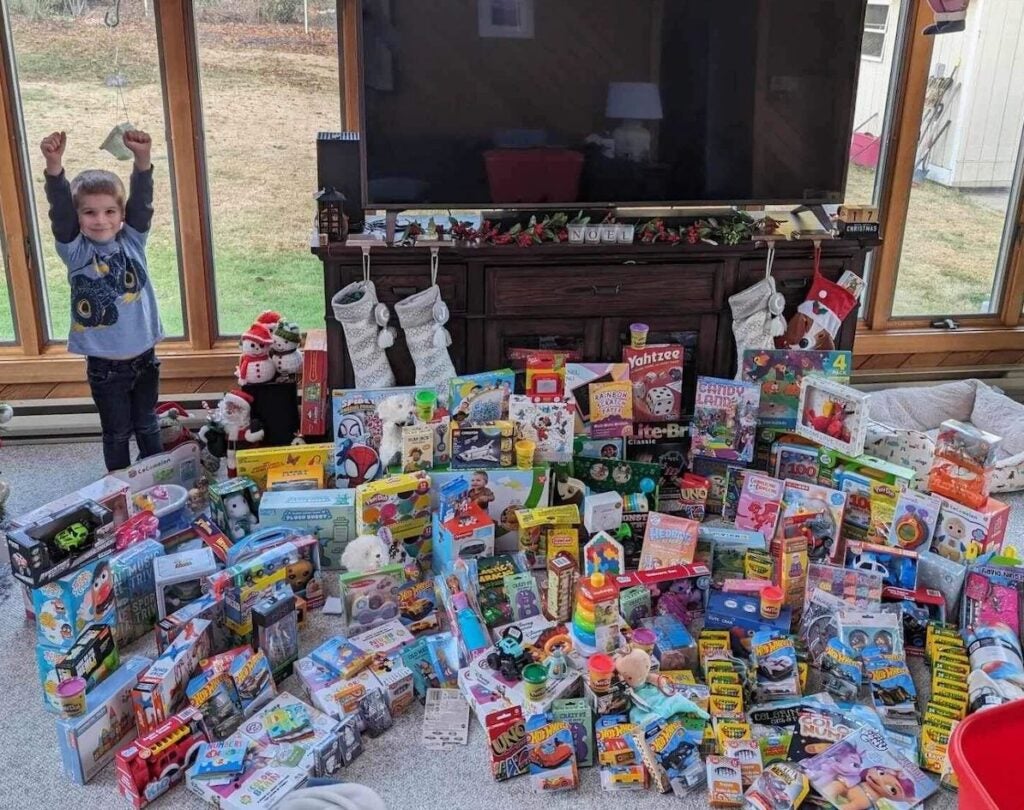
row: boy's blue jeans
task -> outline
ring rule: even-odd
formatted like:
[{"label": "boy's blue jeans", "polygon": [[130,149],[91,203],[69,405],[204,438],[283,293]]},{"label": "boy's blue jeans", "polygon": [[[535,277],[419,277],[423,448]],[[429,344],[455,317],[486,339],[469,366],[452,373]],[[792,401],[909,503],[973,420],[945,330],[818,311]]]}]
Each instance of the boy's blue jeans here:
[{"label": "boy's blue jeans", "polygon": [[130,466],[129,440],[134,433],[141,459],[161,452],[162,448],[157,417],[155,413],[159,391],[159,362],[152,348],[146,352],[131,359],[116,360],[94,357],[87,357],[87,374],[92,396],[97,407],[101,421],[104,461],[109,472]]}]

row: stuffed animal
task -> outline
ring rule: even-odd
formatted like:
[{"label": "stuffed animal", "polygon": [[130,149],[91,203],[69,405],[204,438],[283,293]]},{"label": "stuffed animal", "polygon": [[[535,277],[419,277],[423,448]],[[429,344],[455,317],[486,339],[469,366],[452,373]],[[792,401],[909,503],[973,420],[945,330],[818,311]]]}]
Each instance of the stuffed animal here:
[{"label": "stuffed animal", "polygon": [[300,347],[302,335],[297,325],[291,322],[282,320],[274,327],[270,354],[275,366],[276,374],[280,377],[295,377],[301,373],[303,364],[303,356]]},{"label": "stuffed animal", "polygon": [[616,674],[626,687],[633,705],[629,713],[631,722],[636,723],[643,729],[653,720],[665,721],[675,714],[682,713],[694,714],[704,719],[709,719],[709,715],[693,702],[681,694],[676,693],[663,676],[651,673],[652,662],[649,654],[642,648],[630,648],[614,657]]},{"label": "stuffed animal", "polygon": [[240,340],[241,356],[235,372],[239,385],[270,383],[276,375],[275,365],[269,354],[269,347],[272,342],[271,333],[265,325],[256,322],[242,336]]},{"label": "stuffed animal", "polygon": [[346,546],[341,557],[341,563],[347,570],[352,572],[367,573],[376,571],[389,563],[389,549],[382,539],[376,535],[362,534],[350,541]]},{"label": "stuffed animal", "polygon": [[785,334],[781,339],[778,347],[799,350],[834,350],[835,338],[848,314],[854,310],[857,304],[857,298],[850,288],[856,286],[857,280],[844,274],[838,282],[830,281],[818,271],[818,257],[816,253],[814,280],[805,300],[800,304],[796,313],[789,321]]},{"label": "stuffed animal", "polygon": [[192,432],[182,421],[191,415],[179,403],[168,402],[159,404],[155,410],[158,420],[162,450],[167,451],[195,438]]},{"label": "stuffed animal", "polygon": [[222,499],[223,508],[227,517],[228,524],[226,533],[234,540],[238,541],[254,531],[259,524],[258,511],[252,501],[250,493],[246,489],[226,494]]},{"label": "stuffed animal", "polygon": [[413,399],[409,394],[395,394],[384,399],[377,405],[377,414],[382,424],[382,432],[379,453],[381,464],[386,468],[395,462],[395,457],[400,455],[402,442],[402,427],[414,424],[415,411]]}]

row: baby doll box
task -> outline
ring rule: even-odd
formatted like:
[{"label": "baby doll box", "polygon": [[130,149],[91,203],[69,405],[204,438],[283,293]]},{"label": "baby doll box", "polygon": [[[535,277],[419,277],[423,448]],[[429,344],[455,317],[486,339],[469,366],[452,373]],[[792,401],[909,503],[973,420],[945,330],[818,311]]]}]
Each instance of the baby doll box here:
[{"label": "baby doll box", "polygon": [[916,473],[914,487],[922,491],[926,485],[935,447],[935,438],[943,421],[953,419],[971,424],[981,430],[1003,437],[991,478],[990,491],[994,493],[1024,490],[1024,404],[1018,403],[981,381],[972,379],[924,387],[911,387],[873,392],[869,401],[869,414],[865,452],[912,468]]}]

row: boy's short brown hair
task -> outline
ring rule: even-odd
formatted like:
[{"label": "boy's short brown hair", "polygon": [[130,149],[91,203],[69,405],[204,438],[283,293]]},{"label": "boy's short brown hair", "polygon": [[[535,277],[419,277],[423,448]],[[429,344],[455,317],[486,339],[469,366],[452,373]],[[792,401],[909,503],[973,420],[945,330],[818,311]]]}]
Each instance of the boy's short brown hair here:
[{"label": "boy's short brown hair", "polygon": [[73,203],[77,211],[82,196],[93,194],[106,194],[114,197],[118,204],[123,214],[125,206],[126,193],[121,179],[114,173],[104,170],[85,170],[77,175],[71,182],[71,191]]}]

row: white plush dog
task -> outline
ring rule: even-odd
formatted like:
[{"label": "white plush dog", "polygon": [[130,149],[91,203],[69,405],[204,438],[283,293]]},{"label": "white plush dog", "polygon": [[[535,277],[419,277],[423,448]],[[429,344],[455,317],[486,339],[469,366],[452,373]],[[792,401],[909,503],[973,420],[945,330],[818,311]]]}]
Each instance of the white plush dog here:
[{"label": "white plush dog", "polygon": [[364,573],[376,571],[389,563],[389,552],[388,547],[382,539],[376,535],[363,534],[358,536],[349,542],[342,553],[341,563],[348,571]]},{"label": "white plush dog", "polygon": [[385,467],[395,462],[395,457],[400,455],[402,444],[402,426],[413,424],[415,411],[412,397],[407,394],[395,394],[382,400],[377,407],[377,413],[382,423],[382,434],[379,452],[381,464]]}]

